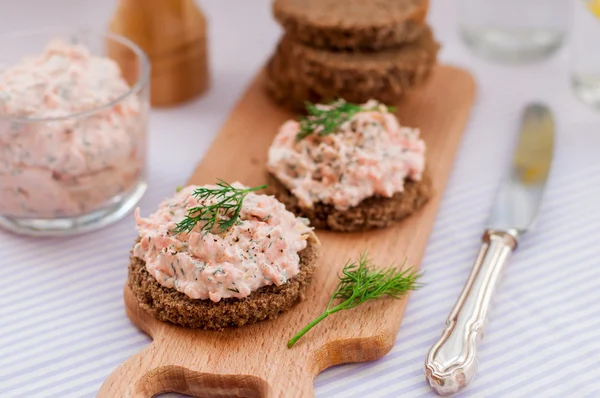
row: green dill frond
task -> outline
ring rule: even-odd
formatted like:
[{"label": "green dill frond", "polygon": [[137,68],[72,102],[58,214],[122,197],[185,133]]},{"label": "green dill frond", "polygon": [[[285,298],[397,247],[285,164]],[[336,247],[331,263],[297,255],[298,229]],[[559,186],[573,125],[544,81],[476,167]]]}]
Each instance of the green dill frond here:
[{"label": "green dill frond", "polygon": [[[352,309],[367,301],[387,296],[396,299],[400,298],[410,291],[422,287],[418,280],[422,275],[411,268],[405,270],[391,266],[387,268],[373,268],[366,252],[360,255],[358,262],[347,262],[338,278],[339,282],[324,312],[292,338],[288,343],[288,348],[292,347],[303,335],[328,316],[339,311]],[[337,305],[332,307],[334,300],[343,300]]]},{"label": "green dill frond", "polygon": [[323,136],[337,132],[340,126],[358,113],[383,109],[390,113],[395,111],[395,107],[387,107],[380,105],[374,108],[364,108],[360,105],[350,103],[340,99],[327,104],[326,109],[310,102],[305,103],[307,115],[299,119],[300,130],[296,137],[298,141],[302,140],[312,134],[316,134]]},{"label": "green dill frond", "polygon": [[266,188],[268,185],[264,185],[248,188],[236,188],[223,180],[219,179],[217,183],[217,188],[197,188],[192,194],[199,202],[204,203],[214,199],[219,200],[215,203],[210,205],[202,205],[188,209],[186,216],[172,231],[174,234],[189,233],[200,223],[200,231],[211,231],[216,227],[219,232],[223,232],[234,226],[238,222],[242,207],[243,201],[248,193]]}]

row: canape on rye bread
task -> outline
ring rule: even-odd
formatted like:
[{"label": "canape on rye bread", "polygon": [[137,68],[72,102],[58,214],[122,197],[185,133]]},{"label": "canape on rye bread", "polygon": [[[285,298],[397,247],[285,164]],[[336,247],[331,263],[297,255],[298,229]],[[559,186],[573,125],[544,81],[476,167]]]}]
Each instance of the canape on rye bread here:
[{"label": "canape on rye bread", "polygon": [[270,175],[270,191],[296,215],[309,218],[313,227],[347,232],[385,227],[391,223],[409,216],[425,204],[431,195],[431,182],[425,171],[425,144],[419,137],[419,130],[401,126],[390,109],[376,101],[370,101],[362,105],[351,104],[340,100],[328,105],[317,105],[308,107],[308,115],[299,121],[288,121],[281,127],[270,148],[267,168]]},{"label": "canape on rye bread", "polygon": [[269,173],[269,189],[290,211],[299,216],[308,218],[316,229],[327,229],[342,232],[353,232],[386,227],[395,221],[399,221],[410,216],[423,206],[432,196],[432,190],[431,181],[426,171],[420,181],[406,180],[403,192],[394,193],[392,197],[375,196],[364,199],[357,205],[346,210],[338,210],[332,205],[319,202],[308,208],[302,206],[292,192],[287,188],[273,175]]},{"label": "canape on rye bread", "polygon": [[208,330],[218,330],[230,327],[237,327],[268,319],[273,319],[293,306],[305,297],[305,293],[311,281],[318,257],[318,246],[315,240],[310,239],[306,248],[299,253],[300,259],[300,272],[281,286],[269,285],[258,289],[245,298],[228,298],[215,302],[208,300],[193,299],[178,291],[162,286],[148,272],[144,261],[134,256],[130,257],[128,284],[141,307],[158,319],[190,328],[198,328]]},{"label": "canape on rye bread", "polygon": [[136,212],[139,236],[130,258],[128,283],[139,305],[158,319],[193,328],[214,329],[243,325],[275,317],[302,299],[311,279],[318,256],[318,241],[305,219],[297,218],[272,196],[254,194],[255,188],[247,188],[238,183],[230,184],[221,182],[215,186],[190,186],[183,189],[172,198],[165,200],[156,212],[144,219]]}]

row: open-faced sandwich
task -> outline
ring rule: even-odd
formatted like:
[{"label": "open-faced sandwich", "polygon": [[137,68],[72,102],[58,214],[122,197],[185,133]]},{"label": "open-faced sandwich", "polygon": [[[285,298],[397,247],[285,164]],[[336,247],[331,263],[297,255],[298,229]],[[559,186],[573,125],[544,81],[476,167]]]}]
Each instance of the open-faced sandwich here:
[{"label": "open-faced sandwich", "polygon": [[291,120],[282,125],[269,150],[267,168],[269,172],[269,185],[275,196],[297,215],[309,218],[313,227],[341,231],[355,231],[388,226],[391,222],[407,217],[421,207],[431,197],[431,183],[425,172],[425,143],[419,137],[420,133],[418,129],[401,126],[391,109],[374,100],[358,105],[339,100],[327,105],[307,105],[307,115],[298,121]]},{"label": "open-faced sandwich", "polygon": [[189,186],[182,189],[172,197],[163,201],[158,210],[146,218],[141,217],[138,209],[136,215],[139,237],[132,251],[129,268],[129,286],[140,306],[158,319],[193,328],[214,329],[243,325],[274,317],[291,307],[302,298],[313,274],[318,254],[318,242],[306,219],[298,218],[273,197],[255,193],[261,187],[249,188],[237,183],[230,184],[220,181],[217,185]]}]

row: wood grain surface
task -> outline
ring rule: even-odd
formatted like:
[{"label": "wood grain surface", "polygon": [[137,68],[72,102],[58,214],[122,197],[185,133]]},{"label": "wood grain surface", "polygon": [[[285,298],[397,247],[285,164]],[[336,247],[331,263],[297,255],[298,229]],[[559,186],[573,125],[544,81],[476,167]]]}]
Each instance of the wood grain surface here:
[{"label": "wood grain surface", "polygon": [[[162,392],[175,391],[200,397],[314,397],[313,380],[320,371],[337,364],[375,360],[386,354],[393,346],[408,299],[396,300],[384,299],[368,302],[355,309],[335,314],[316,326],[291,349],[286,346],[287,341],[306,324],[321,313],[337,283],[337,273],[349,258],[355,258],[366,249],[377,265],[401,264],[406,258],[408,266],[418,266],[422,258],[443,192],[475,95],[475,82],[466,71],[446,66],[439,66],[429,84],[398,106],[401,124],[420,127],[428,146],[428,165],[433,181],[435,193],[431,201],[413,217],[384,230],[347,234],[317,231],[322,243],[321,258],[306,300],[278,318],[237,329],[215,332],[186,329],[157,321],[139,307],[126,287],[125,292],[126,311],[134,324],[153,338],[152,344],[117,368],[100,389],[98,397],[149,397]],[[259,74],[234,109],[203,160],[188,182],[196,184],[213,183],[216,178],[256,185],[265,182],[265,162],[269,145],[279,126],[292,115],[272,104],[262,91],[263,75]]]}]

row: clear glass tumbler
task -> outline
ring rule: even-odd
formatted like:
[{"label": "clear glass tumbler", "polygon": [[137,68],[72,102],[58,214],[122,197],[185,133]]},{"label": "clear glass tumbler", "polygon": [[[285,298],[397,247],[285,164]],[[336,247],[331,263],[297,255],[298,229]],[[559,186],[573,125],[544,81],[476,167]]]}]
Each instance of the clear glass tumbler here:
[{"label": "clear glass tumbler", "polygon": [[[0,36],[0,76],[4,75],[0,82],[0,226],[18,233],[42,236],[68,235],[96,229],[121,218],[133,208],[145,192],[146,135],[149,106],[149,63],[143,51],[131,41],[117,35],[65,28],[48,28],[34,31],[11,33]],[[107,51],[117,49],[130,55],[135,65],[122,80],[117,64],[103,60],[93,64],[83,64],[86,52],[71,51],[73,45],[83,45],[93,56],[107,58]],[[118,86],[114,94],[103,99],[106,85]],[[60,43],[59,50],[45,50],[51,41]],[[48,54],[43,63],[30,61],[43,54]],[[78,79],[88,79],[84,89],[75,78],[75,66]]]},{"label": "clear glass tumbler", "polygon": [[559,48],[569,25],[570,5],[570,0],[459,0],[459,14],[460,34],[467,45],[477,54],[491,60],[508,63],[527,63],[543,59],[549,56]]},{"label": "clear glass tumbler", "polygon": [[600,0],[577,0],[574,12],[574,20],[572,36],[572,75],[571,77],[573,88],[578,98],[585,103],[594,107],[600,109]]}]

